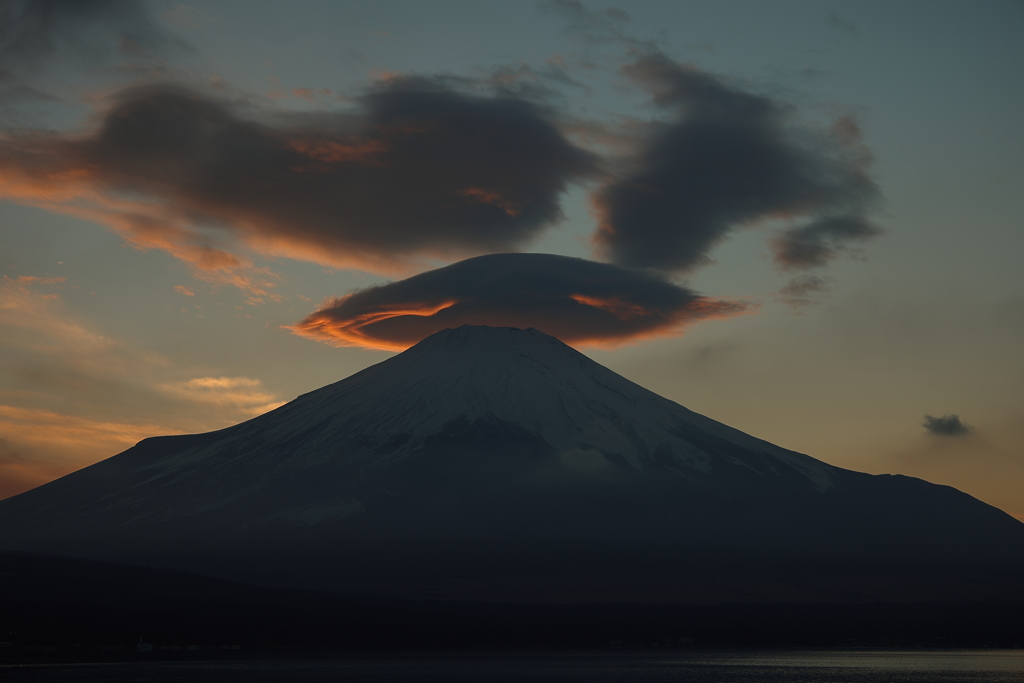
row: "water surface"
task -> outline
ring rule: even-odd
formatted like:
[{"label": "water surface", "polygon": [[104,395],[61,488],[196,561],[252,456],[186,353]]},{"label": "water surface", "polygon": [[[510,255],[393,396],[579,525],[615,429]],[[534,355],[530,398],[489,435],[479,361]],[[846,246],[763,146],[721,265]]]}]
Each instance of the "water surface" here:
[{"label": "water surface", "polygon": [[415,653],[386,656],[349,656],[290,659],[242,658],[229,660],[199,660],[74,663],[61,662],[0,664],[0,678],[4,683],[84,681],[175,683],[313,683],[347,681],[372,683],[398,681],[437,683],[527,681],[571,681],[631,683],[668,682],[706,683],[966,683],[1024,683],[1024,650],[900,651],[686,651],[586,652]]}]

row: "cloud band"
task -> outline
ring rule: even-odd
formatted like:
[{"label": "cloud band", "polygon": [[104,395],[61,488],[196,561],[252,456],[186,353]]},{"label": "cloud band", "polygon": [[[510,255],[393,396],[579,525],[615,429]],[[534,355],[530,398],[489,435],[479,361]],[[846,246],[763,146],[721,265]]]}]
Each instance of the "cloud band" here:
[{"label": "cloud band", "polygon": [[291,328],[297,334],[336,345],[401,350],[439,330],[466,324],[536,328],[572,344],[616,345],[644,337],[678,334],[685,325],[703,319],[732,316],[749,311],[753,307],[745,302],[708,299],[653,274],[577,258],[545,254],[519,254],[507,253],[472,258],[396,282],[370,288],[331,300]]}]

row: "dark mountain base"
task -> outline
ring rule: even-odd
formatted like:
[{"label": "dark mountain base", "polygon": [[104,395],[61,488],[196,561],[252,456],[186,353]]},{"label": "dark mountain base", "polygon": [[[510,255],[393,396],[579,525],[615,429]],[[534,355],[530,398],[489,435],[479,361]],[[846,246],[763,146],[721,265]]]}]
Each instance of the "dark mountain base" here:
[{"label": "dark mountain base", "polygon": [[[999,592],[973,590],[970,576],[1024,575],[1024,523],[959,491],[901,475],[869,475],[843,470],[731,429],[644,389],[537,330],[466,326],[438,333],[397,356],[244,423],[206,434],[150,438],[109,459],[0,502],[0,551],[44,553],[184,571],[257,585],[341,591],[366,598],[413,599],[526,604],[663,603],[712,606],[730,603],[797,603],[999,602]],[[953,598],[943,585],[957,584]]]},{"label": "dark mountain base", "polygon": [[[444,601],[356,598],[335,593],[257,587],[178,572],[45,556],[0,554],[0,657],[63,656],[70,653],[94,656],[231,656],[233,646],[245,651],[388,650],[431,648],[551,647],[832,646],[1014,647],[1024,644],[1024,582],[1004,577],[876,577],[874,582],[859,576],[856,588],[840,577],[748,577],[743,581],[694,577],[694,584],[719,585],[719,591],[745,592],[748,600],[713,603],[717,596],[706,594],[706,604],[608,603],[540,604],[533,602]],[[781,586],[806,586],[813,582],[814,603],[790,601]],[[153,644],[152,652],[138,653],[139,642]],[[893,591],[911,590],[902,600]]]}]

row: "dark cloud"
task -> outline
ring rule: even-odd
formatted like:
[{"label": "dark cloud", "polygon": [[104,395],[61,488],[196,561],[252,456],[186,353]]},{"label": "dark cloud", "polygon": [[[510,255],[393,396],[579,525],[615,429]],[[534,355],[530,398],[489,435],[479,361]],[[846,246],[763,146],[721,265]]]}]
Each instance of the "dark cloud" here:
[{"label": "dark cloud", "polygon": [[968,434],[972,431],[970,427],[961,421],[957,414],[947,414],[940,417],[936,417],[929,415],[925,415],[923,425],[930,434],[938,436],[960,436]]},{"label": "dark cloud", "polygon": [[145,4],[137,0],[0,0],[0,120],[3,128],[36,126],[49,114],[53,104],[64,100],[54,93],[67,91],[67,83],[60,85],[60,80],[76,82],[76,90],[81,91],[80,79],[84,71],[115,68],[126,71],[157,68],[157,58],[188,48],[185,42],[165,31],[151,19]]},{"label": "dark cloud", "polygon": [[177,42],[152,21],[143,3],[136,0],[0,0],[0,64],[29,68],[39,67],[42,61],[54,55],[65,54],[79,60],[98,61],[114,56],[132,56],[158,49]]},{"label": "dark cloud", "polygon": [[[40,134],[0,139],[0,193],[44,200],[74,193],[102,206],[105,217],[135,243],[163,248],[196,263],[209,258],[219,263],[228,256],[207,247],[210,226],[224,228],[265,252],[374,270],[389,270],[422,256],[446,257],[518,249],[560,217],[559,197],[569,183],[595,172],[593,156],[567,142],[544,107],[513,96],[470,94],[433,79],[391,78],[361,98],[353,112],[298,115],[272,121],[253,108],[243,110],[190,89],[157,85],[120,92],[99,128],[82,139]],[[145,199],[128,206],[124,193]]]},{"label": "dark cloud", "polygon": [[832,282],[831,278],[817,275],[802,275],[794,278],[778,291],[778,295],[781,302],[787,305],[795,307],[801,307],[813,305],[820,302],[812,297],[830,292]]},{"label": "dark cloud", "polygon": [[[733,229],[762,219],[833,215],[860,218],[878,197],[878,188],[866,171],[870,158],[859,141],[859,132],[851,120],[841,119],[832,130],[817,130],[798,123],[791,108],[769,97],[740,90],[707,73],[678,64],[660,53],[646,52],[622,70],[627,77],[650,91],[654,104],[669,113],[669,119],[646,127],[638,139],[638,151],[628,163],[628,170],[594,194],[602,222],[594,239],[614,262],[629,267],[650,267],[671,271],[686,270],[709,262],[709,251]],[[843,236],[833,231],[823,236],[835,241]]]},{"label": "dark cloud", "polygon": [[881,230],[865,219],[858,216],[832,216],[818,219],[807,225],[786,230],[774,243],[774,258],[777,265],[787,270],[801,270],[824,266],[833,259],[852,242],[864,241],[880,234]]},{"label": "dark cloud", "polygon": [[329,302],[290,329],[301,335],[339,345],[351,345],[398,350],[406,348],[437,331],[466,324],[536,328],[570,343],[614,344],[649,336],[677,334],[684,325],[703,319],[736,315],[751,309],[744,302],[711,300],[650,273],[577,258],[544,254],[495,254],[477,257],[388,284],[365,289]]}]

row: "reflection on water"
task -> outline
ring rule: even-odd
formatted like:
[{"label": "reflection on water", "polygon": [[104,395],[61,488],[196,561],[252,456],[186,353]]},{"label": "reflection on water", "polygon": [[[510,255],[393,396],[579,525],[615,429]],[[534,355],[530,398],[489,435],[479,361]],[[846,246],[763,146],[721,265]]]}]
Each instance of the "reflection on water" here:
[{"label": "reflection on water", "polygon": [[372,683],[398,681],[421,682],[585,681],[589,683],[673,682],[702,683],[831,683],[863,682],[908,683],[1021,683],[1024,679],[1024,650],[967,651],[691,651],[656,654],[648,652],[533,652],[404,654],[391,656],[354,656],[295,659],[243,659],[212,661],[146,661],[103,663],[0,664],[0,680],[12,683],[23,681],[126,681],[205,683],[241,682],[250,683],[290,682],[305,683],[347,681]]}]

